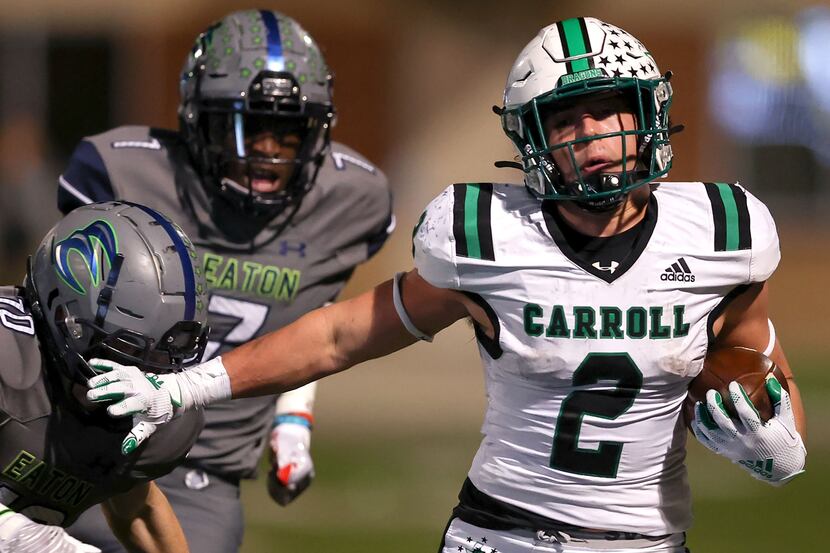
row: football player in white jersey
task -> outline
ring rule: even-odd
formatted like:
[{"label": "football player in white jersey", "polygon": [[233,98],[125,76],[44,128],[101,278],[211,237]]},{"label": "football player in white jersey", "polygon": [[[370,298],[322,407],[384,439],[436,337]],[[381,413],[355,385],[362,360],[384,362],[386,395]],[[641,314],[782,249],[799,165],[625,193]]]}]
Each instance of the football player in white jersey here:
[{"label": "football player in white jersey", "polygon": [[776,227],[766,207],[744,188],[732,184],[656,182],[671,166],[669,110],[672,99],[670,74],[663,75],[644,46],[624,30],[592,18],[574,18],[545,27],[520,54],[509,76],[500,114],[504,130],[517,148],[526,186],[484,183],[452,185],[429,204],[414,233],[415,268],[352,300],[312,312],[295,323],[200,366],[166,379],[158,391],[133,368],[118,366],[92,381],[91,400],[120,392],[126,399],[108,408],[113,415],[137,414],[135,432],[142,438],[178,412],[224,398],[281,392],[426,339],[461,318],[472,318],[485,371],[488,401],[481,443],[442,542],[441,551],[541,552],[548,551],[683,552],[691,517],[685,465],[686,422],[681,411],[690,381],[700,372],[706,352],[716,346],[743,346],[767,353],[788,378],[789,395],[774,378],[767,383],[777,414],[764,424],[735,383],[729,389],[742,420],[736,423],[723,414],[720,397],[712,390],[689,423],[702,443],[764,481],[779,485],[804,470],[804,413],[792,374],[768,318],[767,280],[780,261]]}]

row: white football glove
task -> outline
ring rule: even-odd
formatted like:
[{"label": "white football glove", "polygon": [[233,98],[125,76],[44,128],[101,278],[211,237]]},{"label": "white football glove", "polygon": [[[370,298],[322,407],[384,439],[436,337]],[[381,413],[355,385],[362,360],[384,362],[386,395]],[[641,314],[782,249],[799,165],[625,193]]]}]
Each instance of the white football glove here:
[{"label": "white football glove", "polygon": [[727,415],[720,394],[714,390],[708,390],[705,404],[698,402],[695,407],[695,417],[691,427],[697,439],[710,450],[725,457],[738,464],[756,478],[773,485],[782,485],[805,470],[806,449],[796,427],[790,397],[775,377],[770,375],[765,384],[774,406],[774,416],[764,423],[740,384],[732,381],[729,385],[729,393],[740,420],[738,425]]},{"label": "white football glove", "polygon": [[62,527],[36,523],[23,515],[6,509],[0,516],[0,553],[101,553],[101,549],[83,543],[68,535]]},{"label": "white football glove", "polygon": [[284,420],[273,427],[270,437],[270,445],[272,453],[272,465],[268,480],[268,491],[272,498],[278,503],[283,506],[287,505],[303,492],[310,485],[315,473],[310,451],[310,440],[311,430],[309,424],[305,421],[290,422],[291,418],[302,418],[294,415],[283,415],[276,418]]},{"label": "white football glove", "polygon": [[136,366],[125,366],[109,360],[91,359],[90,365],[103,372],[88,381],[87,399],[94,402],[116,402],[106,408],[111,417],[123,417],[132,416],[134,426],[122,443],[122,453],[126,455],[132,452],[156,431],[159,426],[165,424],[184,411],[203,406],[220,399],[230,398],[230,385],[228,376],[221,362],[221,358],[217,357],[205,363],[177,373],[159,374],[144,372]]},{"label": "white football glove", "polygon": [[94,359],[89,363],[93,368],[104,372],[90,379],[88,383],[91,389],[87,393],[87,399],[96,402],[116,401],[106,409],[111,417],[133,417],[134,426],[122,443],[122,453],[126,455],[132,452],[144,441],[155,432],[159,425],[169,422],[175,414],[175,409],[182,406],[182,393],[174,374],[162,375],[141,371],[138,367],[121,365],[107,360]]}]

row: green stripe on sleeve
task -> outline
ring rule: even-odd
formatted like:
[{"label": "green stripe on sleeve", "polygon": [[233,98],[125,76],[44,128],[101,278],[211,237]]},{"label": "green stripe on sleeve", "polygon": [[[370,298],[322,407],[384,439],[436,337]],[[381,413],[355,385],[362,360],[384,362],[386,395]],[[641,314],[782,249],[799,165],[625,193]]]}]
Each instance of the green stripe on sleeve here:
[{"label": "green stripe on sleeve", "polygon": [[464,231],[467,247],[467,255],[472,258],[481,259],[481,250],[478,233],[478,200],[480,189],[478,185],[468,185],[466,193],[464,209]]},{"label": "green stripe on sleeve", "polygon": [[726,183],[716,183],[724,206],[726,221],[726,251],[735,251],[739,249],[740,237],[738,211],[733,191]]}]

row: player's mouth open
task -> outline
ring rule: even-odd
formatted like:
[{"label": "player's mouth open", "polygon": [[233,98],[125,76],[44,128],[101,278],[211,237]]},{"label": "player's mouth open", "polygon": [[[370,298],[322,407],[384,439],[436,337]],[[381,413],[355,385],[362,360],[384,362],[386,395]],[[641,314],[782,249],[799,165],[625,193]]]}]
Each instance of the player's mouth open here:
[{"label": "player's mouth open", "polygon": [[260,193],[265,193],[274,192],[280,189],[282,183],[279,173],[270,170],[253,168],[249,175],[252,191]]}]

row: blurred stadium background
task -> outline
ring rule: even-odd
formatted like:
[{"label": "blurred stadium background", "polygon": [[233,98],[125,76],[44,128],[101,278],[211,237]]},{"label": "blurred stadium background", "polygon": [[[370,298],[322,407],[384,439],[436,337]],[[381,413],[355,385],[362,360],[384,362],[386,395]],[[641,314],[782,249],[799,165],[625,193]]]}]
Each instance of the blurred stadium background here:
[{"label": "blurred stadium background", "polygon": [[[810,428],[808,473],[780,491],[764,486],[692,443],[689,460],[697,521],[688,538],[694,552],[826,551],[820,540],[830,485],[830,381],[826,376],[829,301],[824,282],[830,272],[830,200],[830,4],[811,0],[585,1],[491,0],[285,0],[260,6],[238,1],[192,0],[127,2],[107,0],[0,0],[0,273],[5,283],[21,281],[24,257],[58,216],[54,206],[56,179],[77,139],[120,124],[176,126],[178,69],[196,34],[213,20],[234,9],[257,6],[278,9],[298,19],[319,41],[335,74],[335,98],[339,114],[334,136],[358,149],[385,169],[395,193],[398,231],[382,252],[358,273],[346,293],[351,296],[409,266],[409,232],[424,205],[450,182],[489,180],[520,182],[518,173],[493,168],[492,162],[513,155],[489,106],[500,103],[505,76],[519,50],[543,25],[568,16],[593,15],[626,28],[650,47],[662,69],[675,71],[673,119],[687,128],[675,138],[674,180],[740,181],[769,204],[779,224],[784,259],[772,282],[772,308],[778,332],[795,368],[806,403]],[[247,530],[244,552],[434,551],[479,438],[478,429],[484,405],[482,379],[470,328],[460,323],[435,340],[322,382],[313,447],[318,475],[313,488],[286,510],[269,501],[262,480],[245,484]]]}]

